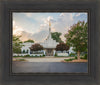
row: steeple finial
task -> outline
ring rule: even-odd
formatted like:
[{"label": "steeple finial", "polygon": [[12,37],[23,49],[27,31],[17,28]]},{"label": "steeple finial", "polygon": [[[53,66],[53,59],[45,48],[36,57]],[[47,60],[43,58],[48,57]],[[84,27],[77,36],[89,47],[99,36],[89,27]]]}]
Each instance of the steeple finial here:
[{"label": "steeple finial", "polygon": [[51,26],[51,22],[49,20],[49,28]]}]

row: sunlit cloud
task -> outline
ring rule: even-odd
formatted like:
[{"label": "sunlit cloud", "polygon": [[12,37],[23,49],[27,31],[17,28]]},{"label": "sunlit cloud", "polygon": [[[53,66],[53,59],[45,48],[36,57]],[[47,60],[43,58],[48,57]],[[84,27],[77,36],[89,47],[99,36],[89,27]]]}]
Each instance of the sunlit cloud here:
[{"label": "sunlit cloud", "polygon": [[[87,21],[87,13],[73,13],[75,14],[71,13],[57,13],[55,14],[51,13],[24,13],[18,14],[19,13],[15,14],[14,13],[13,28],[13,34],[20,35],[22,35],[21,40],[23,40],[23,41],[28,39],[32,39],[36,42],[41,42],[46,39],[47,35],[48,37],[49,29],[49,20],[51,23],[51,32],[60,32],[62,33],[61,38],[64,42],[65,41],[64,34],[67,33],[70,28],[70,26],[76,23],[77,21],[82,20]],[[56,17],[56,14],[58,15]]]},{"label": "sunlit cloud", "polygon": [[80,13],[78,13],[74,16],[80,16]]},{"label": "sunlit cloud", "polygon": [[26,13],[25,15],[28,17],[32,17],[32,13]]}]

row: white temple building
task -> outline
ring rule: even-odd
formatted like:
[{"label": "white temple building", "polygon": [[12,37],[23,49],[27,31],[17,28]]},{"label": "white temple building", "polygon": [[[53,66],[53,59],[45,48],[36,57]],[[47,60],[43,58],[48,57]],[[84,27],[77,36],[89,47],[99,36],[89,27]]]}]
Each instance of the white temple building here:
[{"label": "white temple building", "polygon": [[44,49],[46,57],[47,56],[51,56],[55,55],[55,49],[57,45],[58,44],[60,43],[55,41],[57,40],[53,40],[51,36],[51,25],[49,21],[49,34],[46,40],[45,39],[43,43],[40,43],[40,45],[42,45]]},{"label": "white temple building", "polygon": [[[45,42],[39,43],[39,44],[43,46],[44,50],[42,50],[43,54],[47,56],[54,56],[56,52],[55,47],[56,49],[57,44],[58,44],[60,43],[55,41],[57,40],[53,40],[51,36],[51,25],[49,21],[49,35],[48,35],[46,40],[43,41]],[[22,44],[24,45],[21,49],[22,53],[23,53],[23,51],[27,52],[27,54],[32,55],[30,49],[30,47],[34,44],[36,43],[34,43],[27,42]],[[68,52],[69,52],[69,54],[72,53],[73,53],[75,52],[71,49],[73,48],[71,47]],[[61,54],[66,55],[67,54],[68,56],[68,53],[64,52],[66,53],[60,53],[59,56],[60,54],[63,55]]]}]

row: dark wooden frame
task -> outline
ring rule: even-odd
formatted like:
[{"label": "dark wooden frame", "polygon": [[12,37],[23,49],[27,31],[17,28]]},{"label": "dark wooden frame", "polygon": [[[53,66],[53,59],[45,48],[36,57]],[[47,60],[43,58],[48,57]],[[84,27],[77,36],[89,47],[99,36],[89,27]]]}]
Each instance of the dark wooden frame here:
[{"label": "dark wooden frame", "polygon": [[[74,2],[68,2],[64,0],[62,1],[46,1],[38,2],[34,1],[24,2],[20,1],[20,4],[19,2],[7,1],[2,1],[0,5],[0,14],[1,18],[0,23],[0,42],[1,40],[0,47],[0,57],[1,69],[0,73],[1,83],[2,85],[4,84],[9,85],[14,84],[22,84],[26,85],[29,84],[31,85],[35,84],[40,85],[38,84],[45,85],[43,84],[58,85],[64,84],[71,85],[69,84],[76,85],[98,85],[100,84],[99,79],[100,81],[99,72],[99,54],[100,56],[99,49],[99,34],[98,21],[97,17],[98,13],[98,6],[97,2],[78,2],[72,1]],[[88,21],[88,29],[89,27],[88,34],[89,32],[88,39],[88,47],[89,51],[88,54],[88,58],[89,64],[88,62],[89,70],[88,74],[77,73],[61,74],[55,74],[57,73],[49,74],[45,73],[45,74],[24,74],[12,74],[11,70],[12,58],[11,59],[12,53],[12,49],[11,51],[12,45],[12,32],[11,15],[12,11],[18,11],[22,12],[23,11],[28,12],[32,11],[37,12],[85,12],[83,11],[88,12],[89,16]]]}]

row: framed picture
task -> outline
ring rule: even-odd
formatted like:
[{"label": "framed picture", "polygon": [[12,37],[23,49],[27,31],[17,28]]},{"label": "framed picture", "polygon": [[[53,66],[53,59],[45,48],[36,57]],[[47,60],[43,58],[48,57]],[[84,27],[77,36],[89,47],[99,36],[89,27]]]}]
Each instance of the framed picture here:
[{"label": "framed picture", "polygon": [[12,26],[13,31],[12,46],[13,49],[12,65],[11,64],[12,69],[12,73],[88,73],[88,60],[87,58],[88,50],[88,11],[87,9],[85,13],[85,11],[79,12],[17,12],[19,11],[12,12],[12,16],[13,28]]},{"label": "framed picture", "polygon": [[99,81],[99,75],[98,71],[99,67],[99,51],[98,53],[99,47],[99,39],[98,37],[99,33],[97,17],[98,11],[98,6],[97,2],[79,2],[55,1],[48,1],[38,2],[34,1],[24,2],[20,1],[20,3],[18,2],[12,2],[4,1],[6,2],[2,2],[1,7],[1,30],[0,28],[1,34],[1,49],[2,47],[1,56],[2,68],[1,72],[2,74],[1,76],[2,84],[31,84],[38,84],[36,85],[43,84],[51,84],[49,85],[55,84],[55,83],[59,85],[62,84],[78,84],[78,85],[82,84],[89,85],[87,84],[95,85],[99,84],[98,79]]}]

